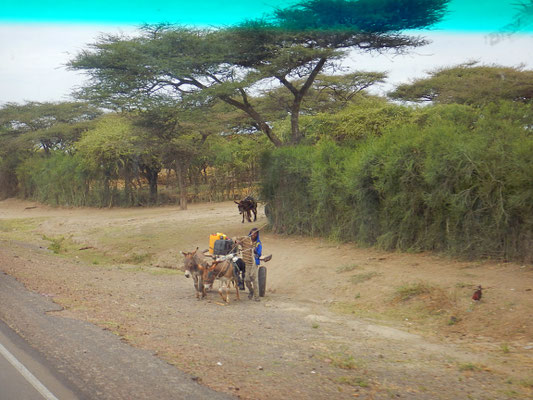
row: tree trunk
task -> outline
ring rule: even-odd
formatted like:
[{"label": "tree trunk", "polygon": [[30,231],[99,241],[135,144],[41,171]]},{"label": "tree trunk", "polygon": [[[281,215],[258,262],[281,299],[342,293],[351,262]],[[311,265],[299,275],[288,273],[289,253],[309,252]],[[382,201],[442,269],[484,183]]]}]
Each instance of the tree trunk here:
[{"label": "tree trunk", "polygon": [[295,145],[299,143],[303,138],[303,136],[300,131],[299,126],[299,120],[301,104],[301,99],[295,99],[295,100],[291,108],[291,138],[290,143]]},{"label": "tree trunk", "polygon": [[150,189],[150,204],[157,204],[158,188],[158,175],[160,168],[150,166],[146,165],[144,169],[145,169],[145,176],[148,181]]},{"label": "tree trunk", "polygon": [[187,208],[187,185],[185,179],[183,169],[184,171],[184,169],[180,162],[176,160],[176,173],[179,192],[179,199],[180,209],[182,210],[186,210]]}]

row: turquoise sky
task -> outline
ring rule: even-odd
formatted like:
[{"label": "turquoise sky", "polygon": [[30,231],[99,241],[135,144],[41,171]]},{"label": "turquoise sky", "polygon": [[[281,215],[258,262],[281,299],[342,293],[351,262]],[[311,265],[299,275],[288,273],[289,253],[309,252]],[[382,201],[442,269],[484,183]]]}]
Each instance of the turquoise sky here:
[{"label": "turquoise sky", "polygon": [[[87,1],[57,0],[53,1],[39,0],[3,1],[0,13],[0,24],[11,23],[58,23],[81,24],[139,25],[145,23],[169,22],[196,25],[229,25],[247,18],[257,17],[270,12],[277,7],[284,7],[297,1],[263,0],[208,0],[201,1],[179,0],[117,0],[111,1],[95,0]],[[445,20],[434,28],[441,30],[481,32],[498,30],[511,22],[518,11],[516,5],[522,0],[452,0]],[[526,33],[533,33],[533,22],[524,29]],[[532,22],[533,17],[530,13],[528,21]]]}]

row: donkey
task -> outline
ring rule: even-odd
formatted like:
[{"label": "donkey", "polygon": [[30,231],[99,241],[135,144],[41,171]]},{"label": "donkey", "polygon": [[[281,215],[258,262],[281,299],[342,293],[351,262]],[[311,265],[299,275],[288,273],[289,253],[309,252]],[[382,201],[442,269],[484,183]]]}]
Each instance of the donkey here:
[{"label": "donkey", "polygon": [[185,277],[188,278],[192,276],[196,293],[196,298],[200,300],[206,296],[206,291],[204,282],[208,282],[202,278],[205,271],[209,266],[206,260],[202,258],[198,253],[197,255],[198,246],[194,252],[181,252],[185,258],[183,268],[185,272]]},{"label": "donkey", "polygon": [[206,281],[210,278],[220,280],[220,286],[218,290],[224,302],[229,303],[229,298],[230,284],[233,283],[236,289],[236,294],[237,300],[240,300],[238,281],[238,271],[237,273],[230,258],[223,260],[214,260],[210,267],[204,269],[202,280]]},{"label": "donkey", "polygon": [[243,215],[242,223],[244,223],[245,216],[248,222],[252,222],[251,217],[252,211],[254,215],[254,221],[258,220],[257,219],[257,203],[255,199],[251,196],[247,196],[246,198],[238,202],[234,201],[238,206],[239,213]]}]

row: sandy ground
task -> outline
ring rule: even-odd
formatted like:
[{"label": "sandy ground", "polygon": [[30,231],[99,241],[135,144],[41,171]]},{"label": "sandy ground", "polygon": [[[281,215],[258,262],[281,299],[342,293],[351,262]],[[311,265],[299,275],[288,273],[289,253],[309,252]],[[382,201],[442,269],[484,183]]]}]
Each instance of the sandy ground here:
[{"label": "sandy ground", "polygon": [[[182,257],[179,252],[207,248],[209,233],[223,232],[231,236],[246,234],[252,226],[262,227],[266,222],[262,211],[256,224],[243,223],[233,202],[191,205],[185,212],[173,207],[142,209],[77,209],[53,208],[16,200],[0,201],[0,269],[22,282],[27,288],[50,298],[63,308],[57,315],[87,321],[114,333],[133,346],[153,351],[162,359],[197,377],[205,386],[246,399],[396,398],[429,399],[499,399],[532,398],[533,378],[533,266],[485,261],[461,261],[430,254],[389,253],[311,238],[281,236],[262,231],[265,254],[274,254],[268,265],[267,294],[259,303],[248,300],[246,294],[224,306],[215,290],[202,301],[195,300],[192,282],[181,273]],[[473,302],[470,297],[478,283],[485,288],[481,302]]]}]

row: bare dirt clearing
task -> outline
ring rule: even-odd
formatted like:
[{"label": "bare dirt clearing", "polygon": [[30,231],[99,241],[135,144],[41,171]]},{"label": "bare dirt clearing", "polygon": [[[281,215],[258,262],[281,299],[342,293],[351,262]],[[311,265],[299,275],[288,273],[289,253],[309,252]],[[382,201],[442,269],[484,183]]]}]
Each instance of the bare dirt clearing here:
[{"label": "bare dirt clearing", "polygon": [[[246,399],[309,398],[383,398],[444,399],[477,398],[492,399],[531,398],[533,385],[533,267],[510,263],[456,261],[427,254],[388,253],[315,239],[261,234],[266,254],[275,254],[268,266],[267,295],[258,303],[244,299],[223,307],[215,290],[203,301],[196,301],[191,281],[175,268],[182,265],[181,251],[207,248],[209,233],[223,232],[231,236],[246,234],[251,227],[265,225],[262,209],[257,224],[242,224],[234,203],[192,205],[186,212],[174,207],[143,209],[61,209],[13,200],[0,201],[0,269],[24,283],[29,289],[50,297],[64,308],[58,315],[85,320],[116,333],[132,345],[151,350],[161,358],[196,376],[205,385]],[[488,288],[479,304],[470,300],[475,284]]]}]

